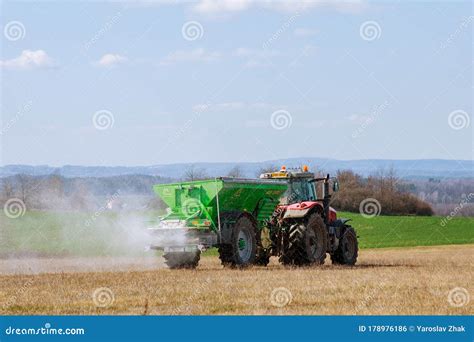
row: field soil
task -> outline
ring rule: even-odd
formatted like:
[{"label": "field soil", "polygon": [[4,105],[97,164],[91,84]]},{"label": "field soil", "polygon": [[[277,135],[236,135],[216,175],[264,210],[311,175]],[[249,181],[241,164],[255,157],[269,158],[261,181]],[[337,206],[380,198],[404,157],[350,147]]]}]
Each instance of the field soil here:
[{"label": "field soil", "polygon": [[268,267],[255,267],[243,270],[223,269],[216,256],[204,256],[197,270],[168,270],[160,258],[129,259],[119,258],[35,258],[5,259],[0,261],[0,314],[93,314],[172,315],[219,314],[334,315],[414,315],[474,315],[473,301],[470,297],[474,296],[473,268],[474,264],[474,245],[452,245],[445,246],[383,249],[367,249],[360,251],[359,262],[355,267],[332,266],[328,257],[324,266],[305,268],[290,268],[282,266],[274,259]]}]

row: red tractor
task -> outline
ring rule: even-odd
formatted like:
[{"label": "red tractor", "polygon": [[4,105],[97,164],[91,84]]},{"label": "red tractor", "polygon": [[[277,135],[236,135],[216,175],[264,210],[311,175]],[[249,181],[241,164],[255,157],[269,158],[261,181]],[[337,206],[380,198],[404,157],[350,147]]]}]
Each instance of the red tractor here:
[{"label": "red tractor", "polygon": [[336,179],[331,179],[329,174],[323,178],[315,178],[314,174],[308,171],[308,167],[304,165],[303,169],[287,170],[284,166],[279,172],[264,173],[259,177],[265,179],[280,180],[288,184],[288,189],[268,221],[261,229],[261,233],[257,238],[256,264],[267,265],[271,256],[278,256],[281,263],[288,265],[302,266],[323,264],[327,253],[329,253],[333,264],[352,265],[356,264],[358,253],[358,244],[356,232],[348,223],[349,219],[338,219],[336,211],[330,205],[331,194],[330,189],[334,192],[338,190],[338,183]]}]

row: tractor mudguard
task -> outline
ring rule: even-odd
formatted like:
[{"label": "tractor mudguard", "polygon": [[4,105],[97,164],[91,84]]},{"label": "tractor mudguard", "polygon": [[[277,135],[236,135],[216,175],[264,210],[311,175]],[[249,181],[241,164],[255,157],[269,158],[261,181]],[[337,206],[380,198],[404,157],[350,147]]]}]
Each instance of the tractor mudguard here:
[{"label": "tractor mudguard", "polygon": [[346,228],[347,227],[349,227],[346,223],[352,220],[350,219],[346,219],[342,218],[344,219],[338,219],[332,222],[329,228],[329,234],[334,236],[340,239]]},{"label": "tractor mudguard", "polygon": [[341,218],[336,220],[331,223],[331,226],[337,227],[341,227],[345,226],[347,222],[351,221],[351,219],[350,219]]}]

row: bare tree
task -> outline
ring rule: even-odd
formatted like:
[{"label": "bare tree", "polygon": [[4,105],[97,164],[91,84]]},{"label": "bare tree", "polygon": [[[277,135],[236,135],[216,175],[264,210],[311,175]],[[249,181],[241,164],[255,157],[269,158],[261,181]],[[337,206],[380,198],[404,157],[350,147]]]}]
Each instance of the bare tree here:
[{"label": "bare tree", "polygon": [[358,175],[351,171],[342,171],[338,173],[338,179],[341,185],[341,191],[334,196],[334,206],[339,209],[355,212],[360,212],[360,205],[364,199],[375,198],[380,204],[380,209],[382,214],[391,215],[433,215],[432,209],[428,203],[415,196],[404,188],[401,182],[398,178],[393,168],[387,171],[381,169],[374,175],[366,179]]},{"label": "bare tree", "polygon": [[386,175],[386,184],[388,196],[389,207],[390,211],[392,211],[394,207],[395,203],[394,204],[395,198],[395,194],[397,190],[397,184],[399,180],[396,174],[396,171],[393,166],[391,166]]},{"label": "bare tree", "polygon": [[53,195],[59,199],[63,198],[64,196],[64,180],[62,176],[55,174],[53,174],[53,175],[49,177],[47,184],[50,191]]},{"label": "bare tree", "polygon": [[65,208],[69,209],[69,204],[66,200],[65,193],[65,181],[63,177],[56,173],[54,173],[44,178],[38,186],[41,188],[36,191],[38,194],[37,196],[39,200],[37,204],[39,206],[42,208],[49,208],[60,209]]},{"label": "bare tree", "polygon": [[184,179],[187,181],[201,180],[204,179],[209,178],[206,171],[202,168],[198,168],[194,165],[190,165],[188,169],[185,170],[184,175]]},{"label": "bare tree", "polygon": [[77,184],[75,184],[74,190],[72,194],[69,202],[70,204],[70,208],[74,210],[86,210],[90,209],[90,205],[88,199],[87,199],[89,195],[89,191],[86,184],[85,183],[77,182]]},{"label": "bare tree", "polygon": [[228,172],[227,176],[237,178],[242,178],[244,175],[242,170],[240,166],[236,165]]},{"label": "bare tree", "polygon": [[396,171],[393,166],[391,166],[387,173],[386,177],[388,189],[389,189],[390,193],[394,193],[397,189],[397,186],[399,182],[399,179],[397,175]]},{"label": "bare tree", "polygon": [[10,179],[4,178],[2,181],[2,197],[6,200],[10,199],[10,198],[14,197],[14,188],[12,183]]},{"label": "bare tree", "polygon": [[15,177],[18,184],[19,190],[20,199],[26,204],[29,203],[32,190],[32,183],[30,177],[24,174],[19,174]]}]

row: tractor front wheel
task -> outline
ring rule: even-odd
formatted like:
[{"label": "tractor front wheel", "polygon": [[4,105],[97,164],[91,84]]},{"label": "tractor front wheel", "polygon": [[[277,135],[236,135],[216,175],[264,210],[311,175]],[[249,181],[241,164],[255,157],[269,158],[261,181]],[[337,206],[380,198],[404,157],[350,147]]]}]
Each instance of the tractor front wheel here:
[{"label": "tractor front wheel", "polygon": [[200,250],[193,252],[168,252],[163,255],[165,262],[170,269],[179,269],[181,268],[192,269],[197,267],[200,259]]},{"label": "tractor front wheel", "polygon": [[346,226],[344,230],[337,249],[331,256],[332,264],[349,265],[355,265],[358,255],[358,245],[357,236],[355,230],[350,226]]}]

